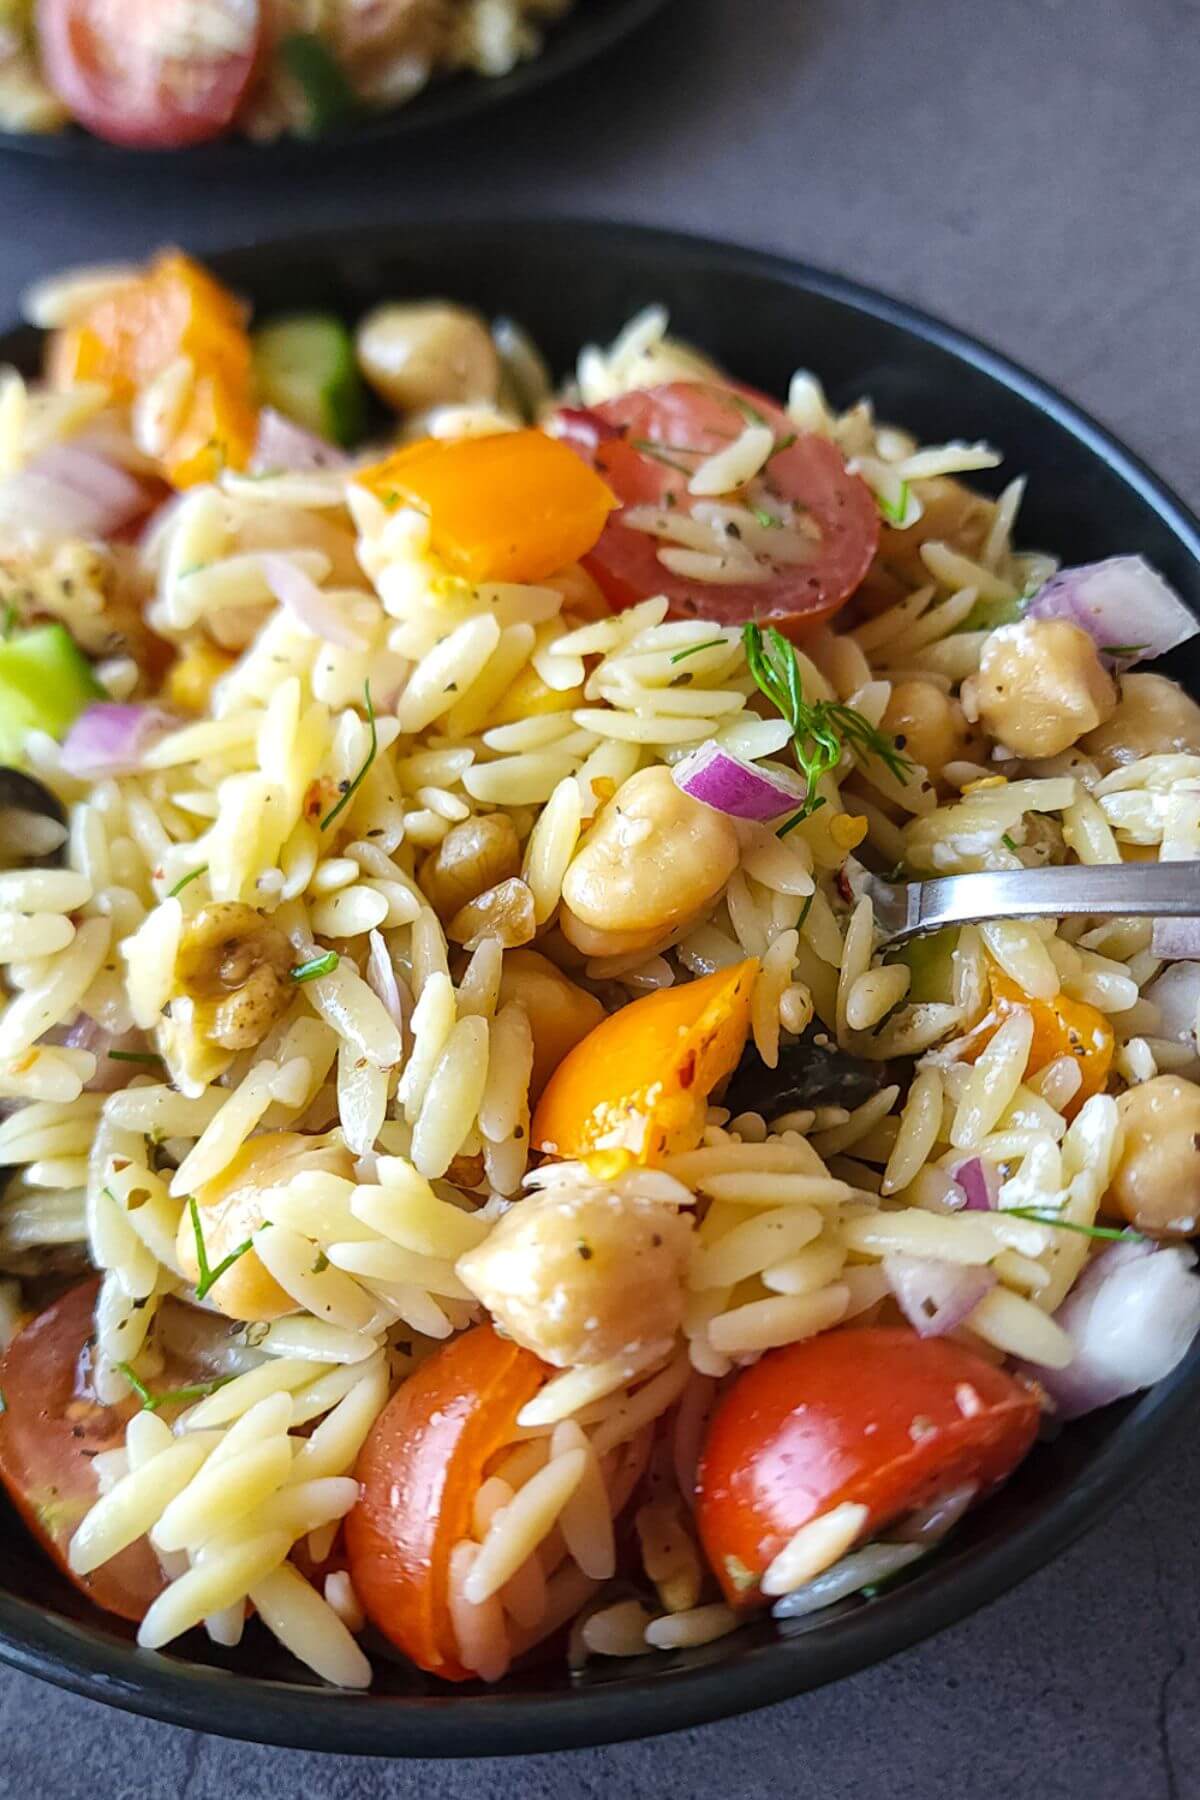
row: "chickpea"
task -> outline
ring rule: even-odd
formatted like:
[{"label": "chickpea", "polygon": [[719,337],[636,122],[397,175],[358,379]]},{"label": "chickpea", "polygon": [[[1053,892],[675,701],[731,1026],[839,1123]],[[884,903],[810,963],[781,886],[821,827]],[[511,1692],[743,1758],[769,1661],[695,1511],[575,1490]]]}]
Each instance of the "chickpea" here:
[{"label": "chickpea", "polygon": [[688,796],[675,783],[668,768],[658,765],[634,774],[600,812],[564,877],[561,927],[568,940],[588,956],[625,954],[652,947],[714,903],[737,866],[740,846],[731,819]]},{"label": "chickpea", "polygon": [[994,630],[985,642],[978,676],[964,686],[964,700],[975,707],[987,733],[1020,757],[1034,760],[1058,755],[1105,721],[1117,706],[1116,686],[1103,667],[1093,639],[1078,626],[1063,620],[1026,619]]},{"label": "chickpea", "polygon": [[683,1320],[684,1281],[692,1233],[692,1217],[662,1203],[584,1187],[520,1202],[509,1211],[483,1243],[459,1259],[457,1274],[514,1340],[556,1367],[598,1363],[625,1353],[634,1355],[654,1344],[668,1344]]},{"label": "chickpea", "polygon": [[923,508],[921,519],[904,530],[886,523],[881,527],[878,561],[907,588],[924,586],[931,578],[919,551],[925,542],[944,542],[972,559],[981,553],[995,516],[995,503],[949,476],[914,481],[913,490]]},{"label": "chickpea", "polygon": [[939,780],[947,762],[964,759],[975,760],[979,752],[978,740],[968,723],[958,700],[947,694],[934,682],[916,677],[894,684],[882,721],[883,730],[893,735],[901,752],[910,760],[923,766],[934,781]]},{"label": "chickpea", "polygon": [[1107,1197],[1110,1206],[1138,1230],[1155,1235],[1187,1235],[1200,1229],[1200,1086],[1173,1074],[1164,1074],[1120,1094],[1117,1104],[1124,1132],[1123,1153]]},{"label": "chickpea", "polygon": [[[291,1133],[268,1133],[249,1139],[221,1174],[198,1187],[195,1195],[209,1268],[214,1268],[264,1223],[264,1191],[287,1184],[298,1173],[318,1171],[353,1180],[353,1160],[341,1142]],[[298,1310],[295,1302],[270,1275],[253,1248],[240,1256],[208,1292],[214,1303],[227,1317],[253,1321],[274,1319]],[[176,1250],[182,1274],[194,1283],[200,1274],[191,1208],[186,1206],[178,1229]]]},{"label": "chickpea", "polygon": [[206,1084],[224,1071],[233,1053],[257,1046],[291,1002],[294,992],[290,971],[295,959],[287,937],[260,912],[239,902],[219,902],[203,907],[184,928],[175,964],[176,992],[160,1032],[162,1050],[174,1074],[188,1082]]},{"label": "chickpea", "polygon": [[423,864],[418,877],[419,884],[442,923],[454,918],[463,908],[489,890],[521,873],[521,846],[514,824],[505,813],[475,816],[452,828]]},{"label": "chickpea", "polygon": [[1148,755],[1188,752],[1200,755],[1200,707],[1173,680],[1151,673],[1131,673],[1120,679],[1118,705],[1105,722],[1081,740],[1081,748],[1104,773]]},{"label": "chickpea", "polygon": [[600,1000],[575,984],[545,956],[533,950],[517,949],[504,957],[499,999],[501,1007],[515,1000],[523,1006],[531,1026],[534,1053],[531,1080],[531,1100],[536,1100],[560,1062],[606,1016]]},{"label": "chickpea", "polygon": [[500,382],[500,362],[487,326],[476,313],[443,301],[388,303],[373,310],[359,325],[356,336],[357,357],[363,374],[384,400],[400,412],[425,410],[436,405],[495,400]]}]

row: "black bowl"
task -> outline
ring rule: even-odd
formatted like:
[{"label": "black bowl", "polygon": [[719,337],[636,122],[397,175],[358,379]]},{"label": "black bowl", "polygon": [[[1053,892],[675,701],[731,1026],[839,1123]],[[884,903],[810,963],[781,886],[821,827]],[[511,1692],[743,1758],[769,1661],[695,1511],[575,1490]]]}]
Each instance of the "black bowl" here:
[{"label": "black bowl", "polygon": [[665,4],[665,0],[576,0],[573,9],[563,20],[546,22],[542,51],[503,76],[489,77],[467,72],[438,78],[404,105],[363,115],[361,119],[313,137],[290,135],[265,143],[233,136],[181,150],[134,149],[108,142],[75,125],[56,133],[0,132],[0,151],[90,166],[106,166],[127,171],[138,168],[212,176],[257,176],[269,168],[289,168],[372,146],[386,146],[431,128],[455,126],[491,109],[530,94],[574,72],[612,48],[649,19]]},{"label": "black bowl", "polygon": [[[0,1540],[0,1659],[80,1693],[196,1729],[278,1744],[354,1753],[454,1756],[544,1751],[666,1732],[780,1700],[868,1666],[963,1617],[1042,1566],[1097,1520],[1142,1475],[1200,1390],[1200,1346],[1170,1378],[1142,1397],[1081,1420],[1035,1450],[1000,1494],[966,1520],[947,1548],[904,1585],[790,1627],[763,1619],[704,1649],[623,1663],[598,1663],[572,1684],[558,1659],[519,1671],[495,1689],[439,1686],[381,1653],[373,1693],[353,1696],[323,1688],[253,1626],[238,1652],[224,1652],[194,1633],[169,1655],[138,1651],[122,1624],[94,1612],[14,1522]],[[583,341],[608,338],[637,307],[655,298],[670,306],[674,327],[755,385],[779,393],[797,362],[818,370],[839,405],[871,393],[882,416],[908,425],[926,441],[986,436],[1030,479],[1021,539],[1080,562],[1131,549],[1144,553],[1200,613],[1200,526],[1154,476],[1106,432],[1033,377],[946,325],[849,282],[779,258],[652,230],[584,222],[492,221],[383,229],[242,249],[211,259],[218,273],[252,298],[261,312],[300,306],[337,307],[352,317],[385,296],[448,295],[525,322],[562,373]],[[23,329],[0,342],[0,357],[34,367],[36,334]],[[1200,691],[1200,663],[1192,644],[1174,670]]]}]

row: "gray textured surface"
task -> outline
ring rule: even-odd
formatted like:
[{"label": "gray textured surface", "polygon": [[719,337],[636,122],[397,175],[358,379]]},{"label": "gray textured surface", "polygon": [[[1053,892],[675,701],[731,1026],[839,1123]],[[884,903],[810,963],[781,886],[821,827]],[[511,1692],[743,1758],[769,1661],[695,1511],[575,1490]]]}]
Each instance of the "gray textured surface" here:
[{"label": "gray textured surface", "polygon": [[[422,141],[372,161],[274,181],[253,194],[224,181],[195,186],[8,163],[0,165],[1,314],[24,281],[64,261],[131,254],[171,238],[197,249],[295,228],[449,212],[571,210],[676,225],[793,252],[916,299],[1030,364],[1116,428],[1194,503],[1200,498],[1196,418],[1200,24],[1194,0],[679,0],[655,27],[570,88],[452,137]],[[955,1795],[955,1800],[1189,1800],[1200,1793],[1200,1549],[1195,1528],[1200,1452],[1190,1439],[1087,1541],[1020,1590],[937,1640],[838,1687],[751,1717],[652,1743],[509,1763],[382,1765],[226,1744],[137,1720],[0,1673],[0,1795],[116,1800],[280,1796],[350,1800],[385,1794],[447,1800],[667,1797],[671,1800]]]}]

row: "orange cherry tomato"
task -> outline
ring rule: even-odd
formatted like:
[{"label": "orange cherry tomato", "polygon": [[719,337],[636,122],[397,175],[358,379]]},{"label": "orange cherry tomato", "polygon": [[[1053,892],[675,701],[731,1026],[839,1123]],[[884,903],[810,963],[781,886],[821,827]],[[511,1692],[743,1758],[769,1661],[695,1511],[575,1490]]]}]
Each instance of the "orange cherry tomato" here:
[{"label": "orange cherry tomato", "polygon": [[473,1502],[491,1457],[513,1439],[517,1414],[551,1373],[534,1355],[483,1324],[452,1341],[419,1367],[394,1395],[371,1429],[355,1469],[362,1495],[345,1522],[345,1547],[354,1587],[370,1620],[419,1667],[448,1681],[472,1679],[459,1660],[448,1600],[449,1561],[455,1545],[471,1535]]},{"label": "orange cherry tomato", "polygon": [[537,1150],[564,1158],[612,1159],[613,1170],[631,1162],[646,1165],[700,1142],[710,1092],[737,1064],[749,1030],[751,997],[758,961],[752,958],[707,977],[650,993],[601,1021],[567,1056],[546,1085],[532,1121],[532,1144]]},{"label": "orange cherry tomato", "polygon": [[105,384],[118,399],[131,400],[176,359],[187,355],[194,368],[194,386],[174,439],[163,459],[164,472],[176,488],[212,479],[223,467],[242,468],[250,461],[258,422],[251,400],[252,384],[250,347],[238,301],[193,260],[177,250],[160,254],[144,273],[104,296],[78,321],[53,336],[48,355],[48,372],[53,385],[64,387],[91,381]]},{"label": "orange cherry tomato", "polygon": [[801,1528],[845,1502],[858,1503],[869,1510],[860,1538],[869,1539],[901,1515],[970,1482],[985,1492],[1005,1480],[1033,1444],[1040,1412],[1036,1393],[961,1345],[944,1338],[921,1338],[907,1329],[870,1327],[836,1331],[770,1352],[736,1378],[716,1407],[704,1444],[697,1479],[697,1520],[705,1552],[730,1604],[741,1609],[760,1603],[759,1580],[772,1560]]},{"label": "orange cherry tomato", "polygon": [[[829,438],[795,430],[783,409],[766,396],[734,384],[680,381],[620,395],[591,409],[564,409],[558,417],[562,435],[614,490],[622,505],[583,562],[615,607],[626,607],[652,595],[666,594],[674,617],[696,617],[727,625],[757,618],[798,639],[837,610],[858,587],[871,565],[881,530],[875,497]],[[739,583],[703,581],[671,571],[662,563],[660,539],[625,522],[629,508],[647,507],[685,517],[703,503],[689,492],[689,480],[701,461],[734,442],[749,422],[767,424],[775,433],[777,447],[759,473],[738,492],[740,502],[774,523],[802,523],[812,550],[801,562],[772,559],[769,526],[757,558],[761,579]]]},{"label": "orange cherry tomato", "polygon": [[359,473],[356,479],[390,506],[408,504],[428,514],[433,550],[453,572],[471,581],[539,582],[576,562],[595,545],[609,513],[618,504],[602,480],[563,444],[532,427],[525,430],[457,441],[427,439],[399,450],[383,462]]},{"label": "orange cherry tomato", "polygon": [[83,1578],[70,1571],[65,1555],[72,1536],[99,1493],[91,1461],[97,1453],[122,1446],[126,1422],[139,1405],[133,1397],[117,1406],[104,1406],[89,1395],[86,1385],[86,1346],[91,1335],[98,1282],[93,1279],[70,1290],[18,1332],[5,1352],[0,1370],[5,1409],[0,1418],[0,1479],[27,1526],[60,1568],[94,1604],[125,1619],[139,1620],[166,1583],[156,1557],[144,1538]]},{"label": "orange cherry tomato", "polygon": [[1082,1077],[1080,1089],[1063,1109],[1065,1117],[1073,1118],[1089,1097],[1105,1090],[1114,1051],[1114,1032],[1103,1014],[1088,1003],[1076,1000],[1061,992],[1050,1002],[1032,998],[994,964],[990,970],[991,1006],[974,1030],[963,1060],[975,1062],[999,1027],[1016,1009],[1027,1009],[1033,1018],[1034,1032],[1026,1074],[1034,1074],[1065,1054],[1076,1060]]}]

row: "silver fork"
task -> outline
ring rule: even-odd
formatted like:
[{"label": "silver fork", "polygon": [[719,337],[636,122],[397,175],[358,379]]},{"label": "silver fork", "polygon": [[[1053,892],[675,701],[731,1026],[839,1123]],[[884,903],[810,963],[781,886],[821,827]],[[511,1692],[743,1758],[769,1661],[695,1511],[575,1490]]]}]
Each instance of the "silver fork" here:
[{"label": "silver fork", "polygon": [[1086,866],[1053,866],[1031,870],[969,873],[897,884],[869,874],[862,885],[873,901],[877,925],[885,943],[895,944],[951,924],[1020,917],[1119,916],[1200,917],[1200,861]]}]

